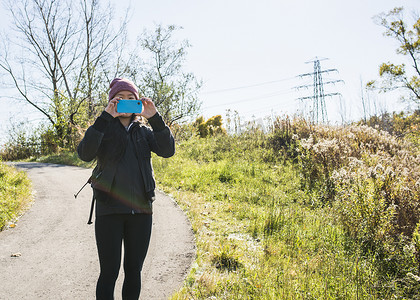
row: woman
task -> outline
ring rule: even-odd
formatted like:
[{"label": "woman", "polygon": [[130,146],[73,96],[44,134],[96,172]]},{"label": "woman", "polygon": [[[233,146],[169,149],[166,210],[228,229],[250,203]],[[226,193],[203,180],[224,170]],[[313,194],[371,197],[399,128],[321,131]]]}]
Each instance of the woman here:
[{"label": "woman", "polygon": [[[141,284],[141,270],[147,251],[151,234],[152,222],[152,204],[155,194],[155,183],[151,163],[151,151],[162,157],[171,157],[175,152],[175,145],[172,133],[159,114],[152,100],[148,98],[139,98],[138,89],[129,79],[117,78],[111,82],[109,94],[109,102],[105,110],[87,130],[77,149],[79,157],[85,161],[97,160],[97,164],[92,174],[91,183],[96,204],[95,234],[100,266],[100,275],[97,283],[96,292],[97,299],[113,299],[115,283],[119,273],[122,251],[122,243],[124,243],[124,272],[125,276],[122,292],[123,299],[139,299]],[[143,110],[141,114],[121,113],[117,112],[118,101],[122,99],[142,100]],[[139,123],[139,116],[146,117],[151,128]]]}]

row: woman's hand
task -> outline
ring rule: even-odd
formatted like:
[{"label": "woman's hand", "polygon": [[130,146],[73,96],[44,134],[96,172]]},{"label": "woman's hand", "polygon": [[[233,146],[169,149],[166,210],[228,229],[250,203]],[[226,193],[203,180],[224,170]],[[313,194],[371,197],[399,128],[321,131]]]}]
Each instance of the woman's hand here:
[{"label": "woman's hand", "polygon": [[143,106],[143,110],[141,114],[140,115],[148,119],[154,116],[157,112],[157,110],[154,103],[153,102],[150,98],[146,98],[144,97],[140,99],[142,102]]},{"label": "woman's hand", "polygon": [[110,100],[106,108],[105,107],[105,111],[111,115],[112,115],[114,118],[125,115],[122,113],[118,113],[117,110],[118,101],[122,98],[115,98],[111,100]]},{"label": "woman's hand", "polygon": [[[138,114],[135,115],[139,115],[144,117],[148,119],[152,117],[156,114],[157,110],[153,102],[150,98],[146,98],[144,97],[139,100],[141,100],[143,105],[143,109],[142,113]],[[122,116],[123,117],[129,117],[133,114],[129,113],[121,113],[117,112],[117,107],[118,103],[121,98],[115,98],[111,100],[110,100],[105,110],[107,113],[111,114],[114,118]]]}]

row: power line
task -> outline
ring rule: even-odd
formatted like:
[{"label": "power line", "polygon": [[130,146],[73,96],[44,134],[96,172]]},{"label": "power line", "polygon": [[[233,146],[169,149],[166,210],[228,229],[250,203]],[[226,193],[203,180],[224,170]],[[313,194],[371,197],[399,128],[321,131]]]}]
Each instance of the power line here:
[{"label": "power line", "polygon": [[247,114],[253,113],[254,114],[259,114],[263,113],[270,112],[274,109],[279,107],[286,108],[284,107],[289,107],[294,104],[287,104],[289,105],[282,103],[277,103],[279,104],[271,105],[272,106],[262,108],[258,110],[250,110],[242,112],[242,113],[246,115]]},{"label": "power line", "polygon": [[230,102],[226,102],[222,104],[219,104],[205,107],[202,109],[208,109],[217,107],[221,107],[232,104],[235,104],[247,102],[257,100],[269,98],[280,95],[289,93],[293,91],[293,89],[289,89],[281,91],[280,91],[268,94],[266,94],[250,98],[232,101]]},{"label": "power line", "polygon": [[217,90],[201,93],[204,94],[211,94],[225,92],[230,91],[243,89],[261,86],[267,85],[271,84],[285,81],[297,78],[294,76],[295,77],[291,77],[277,80],[264,82],[260,83],[243,86],[237,87],[228,88],[224,89]]}]

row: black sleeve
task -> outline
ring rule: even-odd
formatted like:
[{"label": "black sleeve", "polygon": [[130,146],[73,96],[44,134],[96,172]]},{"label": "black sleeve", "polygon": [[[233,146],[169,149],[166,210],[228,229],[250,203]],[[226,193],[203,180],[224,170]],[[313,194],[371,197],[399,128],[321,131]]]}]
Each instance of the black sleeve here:
[{"label": "black sleeve", "polygon": [[113,118],[110,114],[104,111],[95,121],[95,123],[86,130],[84,137],[77,147],[77,152],[79,157],[84,161],[88,162],[93,160],[96,156],[99,148],[101,144],[104,133],[107,127]]},{"label": "black sleeve", "polygon": [[105,111],[96,119],[96,120],[94,124],[92,126],[97,130],[101,132],[104,132],[109,123],[113,118],[112,115],[111,115]]},{"label": "black sleeve", "polygon": [[175,143],[174,138],[169,128],[163,120],[162,116],[157,112],[155,115],[148,119],[148,121],[153,130],[149,132],[149,139],[148,137],[150,147],[153,152],[160,156],[165,157],[172,157],[175,153]]}]

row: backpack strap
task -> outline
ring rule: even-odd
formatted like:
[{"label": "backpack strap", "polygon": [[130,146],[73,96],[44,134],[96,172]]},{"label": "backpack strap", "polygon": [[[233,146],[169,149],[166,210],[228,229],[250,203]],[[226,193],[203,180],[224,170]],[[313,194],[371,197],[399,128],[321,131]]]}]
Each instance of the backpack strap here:
[{"label": "backpack strap", "polygon": [[[92,224],[93,211],[94,209],[95,199],[93,195],[92,198],[90,212],[89,219],[87,224],[89,225]],[[75,199],[76,199],[78,195],[84,188],[87,184],[92,183],[92,175],[88,180],[76,194],[74,194]]]},{"label": "backpack strap", "polygon": [[95,202],[95,198],[93,195],[92,198],[90,212],[89,219],[87,223],[89,225],[91,225],[93,223],[92,220],[94,208]]},{"label": "backpack strap", "polygon": [[80,192],[84,189],[86,185],[91,183],[92,181],[92,176],[90,176],[88,180],[80,189],[76,194],[74,194],[75,199],[76,199]]}]

